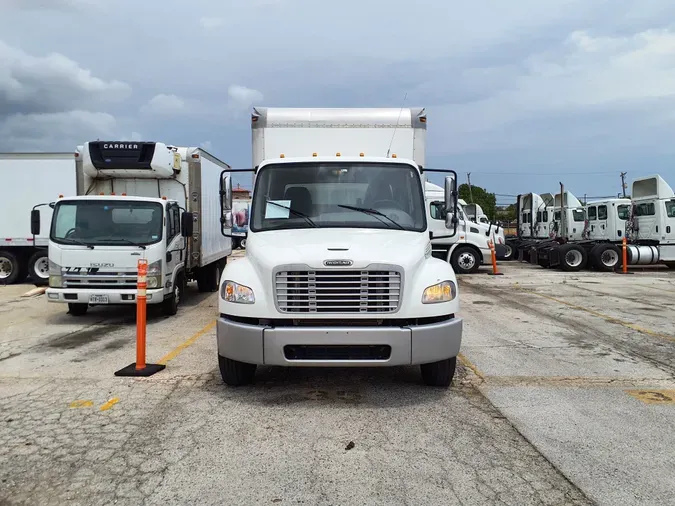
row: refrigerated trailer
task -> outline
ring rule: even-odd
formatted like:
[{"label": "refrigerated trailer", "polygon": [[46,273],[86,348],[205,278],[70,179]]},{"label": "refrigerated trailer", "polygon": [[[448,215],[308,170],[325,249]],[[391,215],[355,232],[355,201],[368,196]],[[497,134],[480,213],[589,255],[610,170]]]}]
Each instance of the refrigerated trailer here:
[{"label": "refrigerated trailer", "polygon": [[[147,260],[147,304],[160,305],[165,315],[175,314],[182,299],[187,281],[196,280],[200,292],[217,291],[221,273],[231,252],[231,239],[222,235],[220,220],[220,199],[218,182],[221,171],[230,167],[201,148],[168,146],[158,142],[121,142],[98,141],[86,143],[77,149],[73,163],[77,173],[77,195],[60,198],[55,202],[51,224],[45,222],[44,231],[49,233],[49,287],[46,291],[48,302],[68,304],[70,315],[84,315],[91,305],[136,304],[138,259]],[[33,213],[31,227],[38,233],[41,228],[41,215]]]},{"label": "refrigerated trailer", "polygon": [[[343,367],[420,365],[423,379],[429,385],[448,386],[453,378],[462,335],[455,273],[448,263],[433,257],[424,194],[426,172],[447,173],[443,195],[447,213],[444,236],[456,234],[456,174],[450,170],[425,168],[426,112],[420,108],[365,109],[255,108],[251,116],[254,180],[246,257],[227,265],[222,275],[217,328],[218,359],[223,380],[231,386],[253,382],[257,365]],[[231,171],[223,171],[222,183],[224,235],[232,224]]]},{"label": "refrigerated trailer", "polygon": [[[76,194],[76,176],[72,153],[0,153],[0,214],[2,218],[0,225],[0,284],[11,284],[25,281],[29,277],[37,285],[46,285],[48,281],[48,232],[34,236],[31,233],[30,212],[36,204],[56,201],[59,195],[71,196]],[[51,219],[52,209],[48,206],[44,206],[39,209],[42,221],[48,223]]]}]

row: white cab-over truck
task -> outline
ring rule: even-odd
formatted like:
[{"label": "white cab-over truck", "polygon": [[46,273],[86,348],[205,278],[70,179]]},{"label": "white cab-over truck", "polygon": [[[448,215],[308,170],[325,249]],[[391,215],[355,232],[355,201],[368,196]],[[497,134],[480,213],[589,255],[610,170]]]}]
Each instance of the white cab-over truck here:
[{"label": "white cab-over truck", "polygon": [[[55,201],[49,235],[49,287],[46,292],[49,302],[67,303],[71,315],[83,315],[91,305],[136,304],[138,258],[147,259],[147,304],[160,305],[166,315],[176,314],[188,280],[197,280],[199,291],[218,291],[220,275],[231,252],[231,239],[222,235],[220,220],[219,174],[228,165],[199,148],[172,147],[158,142],[117,142],[97,141],[86,143],[75,152],[75,163],[77,170],[77,196],[66,196]],[[37,233],[40,229],[40,216],[37,208],[31,215],[31,227]]]},{"label": "white cab-over truck", "polygon": [[458,233],[451,237],[443,237],[446,217],[443,188],[427,181],[425,185],[425,195],[428,219],[430,230],[441,238],[432,240],[433,256],[446,261],[451,264],[456,274],[469,274],[478,272],[481,265],[492,265],[491,252],[489,241],[493,241],[496,248],[503,247],[504,243],[503,229],[492,223],[479,223],[472,221],[466,212],[466,204],[462,199],[458,200],[457,210],[458,216]]},{"label": "white cab-over truck", "polygon": [[[222,275],[217,328],[218,358],[223,381],[231,386],[253,382],[256,365],[295,366],[385,366],[420,365],[425,384],[448,386],[453,378],[462,335],[462,319],[458,317],[459,304],[455,274],[448,263],[433,257],[424,195],[425,167],[426,115],[424,109],[314,109],[254,108],[252,115],[253,168],[254,178],[246,257],[227,265]],[[231,177],[225,170],[221,178],[224,234],[230,229],[232,204]],[[447,209],[456,209],[456,174],[451,170],[436,169],[446,174],[444,198]],[[448,213],[445,235],[456,233],[456,213]]]},{"label": "white cab-over truck", "polygon": [[[31,234],[29,215],[34,206],[43,202],[56,201],[59,195],[76,195],[76,177],[72,153],[0,153],[0,215],[4,217],[0,223],[0,285],[24,282],[28,275],[36,285],[46,285],[49,277],[48,260],[48,232],[35,236]],[[40,207],[41,219],[45,222],[50,222],[52,210],[49,206]]]}]

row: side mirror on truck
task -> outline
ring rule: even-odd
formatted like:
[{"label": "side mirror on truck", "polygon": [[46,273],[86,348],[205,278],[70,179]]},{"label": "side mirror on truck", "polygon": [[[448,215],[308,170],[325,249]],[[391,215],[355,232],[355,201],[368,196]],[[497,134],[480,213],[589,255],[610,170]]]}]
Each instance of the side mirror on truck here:
[{"label": "side mirror on truck", "polygon": [[186,212],[188,211],[182,213],[181,218],[181,236],[187,238],[192,236],[193,232],[194,216],[192,212]]},{"label": "side mirror on truck", "polygon": [[231,229],[233,225],[233,215],[232,211],[233,207],[232,202],[233,198],[232,195],[232,183],[231,176],[224,171],[221,175],[220,188],[221,210],[221,230],[224,235],[230,235],[226,234],[226,230]]},{"label": "side mirror on truck", "polygon": [[33,209],[31,212],[31,235],[36,236],[40,234],[41,224],[40,218],[41,218],[39,209]]},{"label": "side mirror on truck", "polygon": [[455,178],[451,176],[446,176],[445,179],[444,190],[444,194],[446,214],[446,219],[445,226],[449,229],[451,228],[456,230],[459,220],[457,216],[458,212],[457,203],[458,205],[458,195]]}]

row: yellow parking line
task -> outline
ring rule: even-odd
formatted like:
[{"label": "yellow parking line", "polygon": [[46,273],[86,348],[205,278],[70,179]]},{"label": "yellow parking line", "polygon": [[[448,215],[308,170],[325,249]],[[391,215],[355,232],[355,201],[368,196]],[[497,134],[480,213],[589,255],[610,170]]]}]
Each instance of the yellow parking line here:
[{"label": "yellow parking line", "polygon": [[175,349],[168,353],[157,362],[161,365],[166,365],[167,362],[175,358],[186,348],[193,344],[201,336],[215,327],[216,321],[214,320],[177,347]]},{"label": "yellow parking line", "polygon": [[599,312],[574,304],[556,298],[551,296],[517,286],[517,289],[531,293],[550,300],[587,313],[603,319],[608,322],[624,326],[625,327],[650,336],[657,337],[670,341],[675,342],[675,337],[655,331],[643,328],[639,326]]},{"label": "yellow parking line", "polygon": [[76,400],[72,402],[71,402],[69,406],[71,408],[80,408],[89,407],[93,406],[93,401],[91,400]]},{"label": "yellow parking line", "polygon": [[101,411],[106,411],[110,409],[121,400],[117,397],[111,399],[102,405],[99,409]]},{"label": "yellow parking line", "polygon": [[457,358],[459,359],[460,363],[472,371],[477,377],[483,381],[485,381],[485,377],[483,373],[465,356],[461,353],[459,353]]}]

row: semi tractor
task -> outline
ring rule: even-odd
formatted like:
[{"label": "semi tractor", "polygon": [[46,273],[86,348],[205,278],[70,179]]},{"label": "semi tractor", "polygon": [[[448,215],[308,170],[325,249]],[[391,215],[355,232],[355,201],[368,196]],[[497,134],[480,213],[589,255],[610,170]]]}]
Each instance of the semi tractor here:
[{"label": "semi tractor", "polygon": [[[48,302],[67,303],[71,316],[84,315],[90,306],[136,304],[138,259],[147,260],[147,304],[160,306],[166,316],[175,314],[183,297],[187,281],[196,280],[200,292],[217,291],[221,274],[231,251],[231,239],[222,235],[220,216],[219,175],[228,165],[200,148],[171,146],[158,142],[121,142],[97,141],[85,143],[76,150],[74,163],[77,176],[77,195],[59,197],[53,205],[53,217],[44,227],[49,231],[49,287],[46,291]],[[31,227],[36,236],[41,230],[40,208],[31,211]]]},{"label": "semi tractor", "polygon": [[[432,256],[433,233],[425,209],[424,185],[427,172],[446,173],[443,197],[447,212],[443,236],[457,234],[457,197],[456,174],[451,170],[425,167],[426,111],[420,108],[348,109],[254,108],[252,112],[252,169],[254,180],[246,257],[226,266],[222,276],[217,327],[218,360],[223,381],[230,386],[253,382],[257,365],[333,367],[358,367],[419,365],[424,383],[447,387],[453,379],[462,336],[457,280],[451,265]],[[229,234],[232,217],[231,171],[225,170],[221,178],[223,234]]]},{"label": "semi tractor", "polygon": [[[537,219],[550,222],[551,237],[546,239],[537,234],[535,225],[528,228],[534,237],[521,237],[507,240],[519,253],[519,259],[548,268],[559,267],[564,270],[575,271],[590,267],[600,271],[613,271],[622,266],[621,244],[625,237],[628,242],[627,251],[627,265],[644,265],[662,263],[671,268],[675,267],[675,236],[670,235],[675,226],[672,222],[675,211],[675,196],[672,189],[659,175],[634,180],[632,198],[612,198],[589,202],[584,206],[568,191],[555,196],[552,206],[545,206],[538,213]],[[519,231],[526,232],[523,222],[530,224],[529,216],[534,216],[531,206],[546,201],[533,193],[518,198]]]},{"label": "semi tractor", "polygon": [[[48,250],[48,233],[32,236],[29,215],[34,205],[47,201],[55,201],[59,195],[76,195],[76,176],[72,153],[1,153],[0,158],[0,176],[3,182],[0,186],[0,214],[4,217],[0,224],[0,285],[4,285],[23,282],[29,277],[38,286],[46,285],[49,277]],[[50,222],[52,210],[48,205],[38,209],[44,222]]]},{"label": "semi tractor", "polygon": [[425,185],[425,196],[430,230],[436,233],[440,238],[432,240],[432,253],[434,257],[447,261],[451,264],[456,274],[467,274],[476,273],[482,265],[491,265],[491,250],[489,242],[493,241],[496,250],[504,247],[504,232],[498,225],[472,221],[465,211],[465,203],[462,199],[458,200],[457,210],[458,214],[458,234],[449,238],[442,238],[445,225],[446,213],[444,205],[444,188],[427,181]]}]

